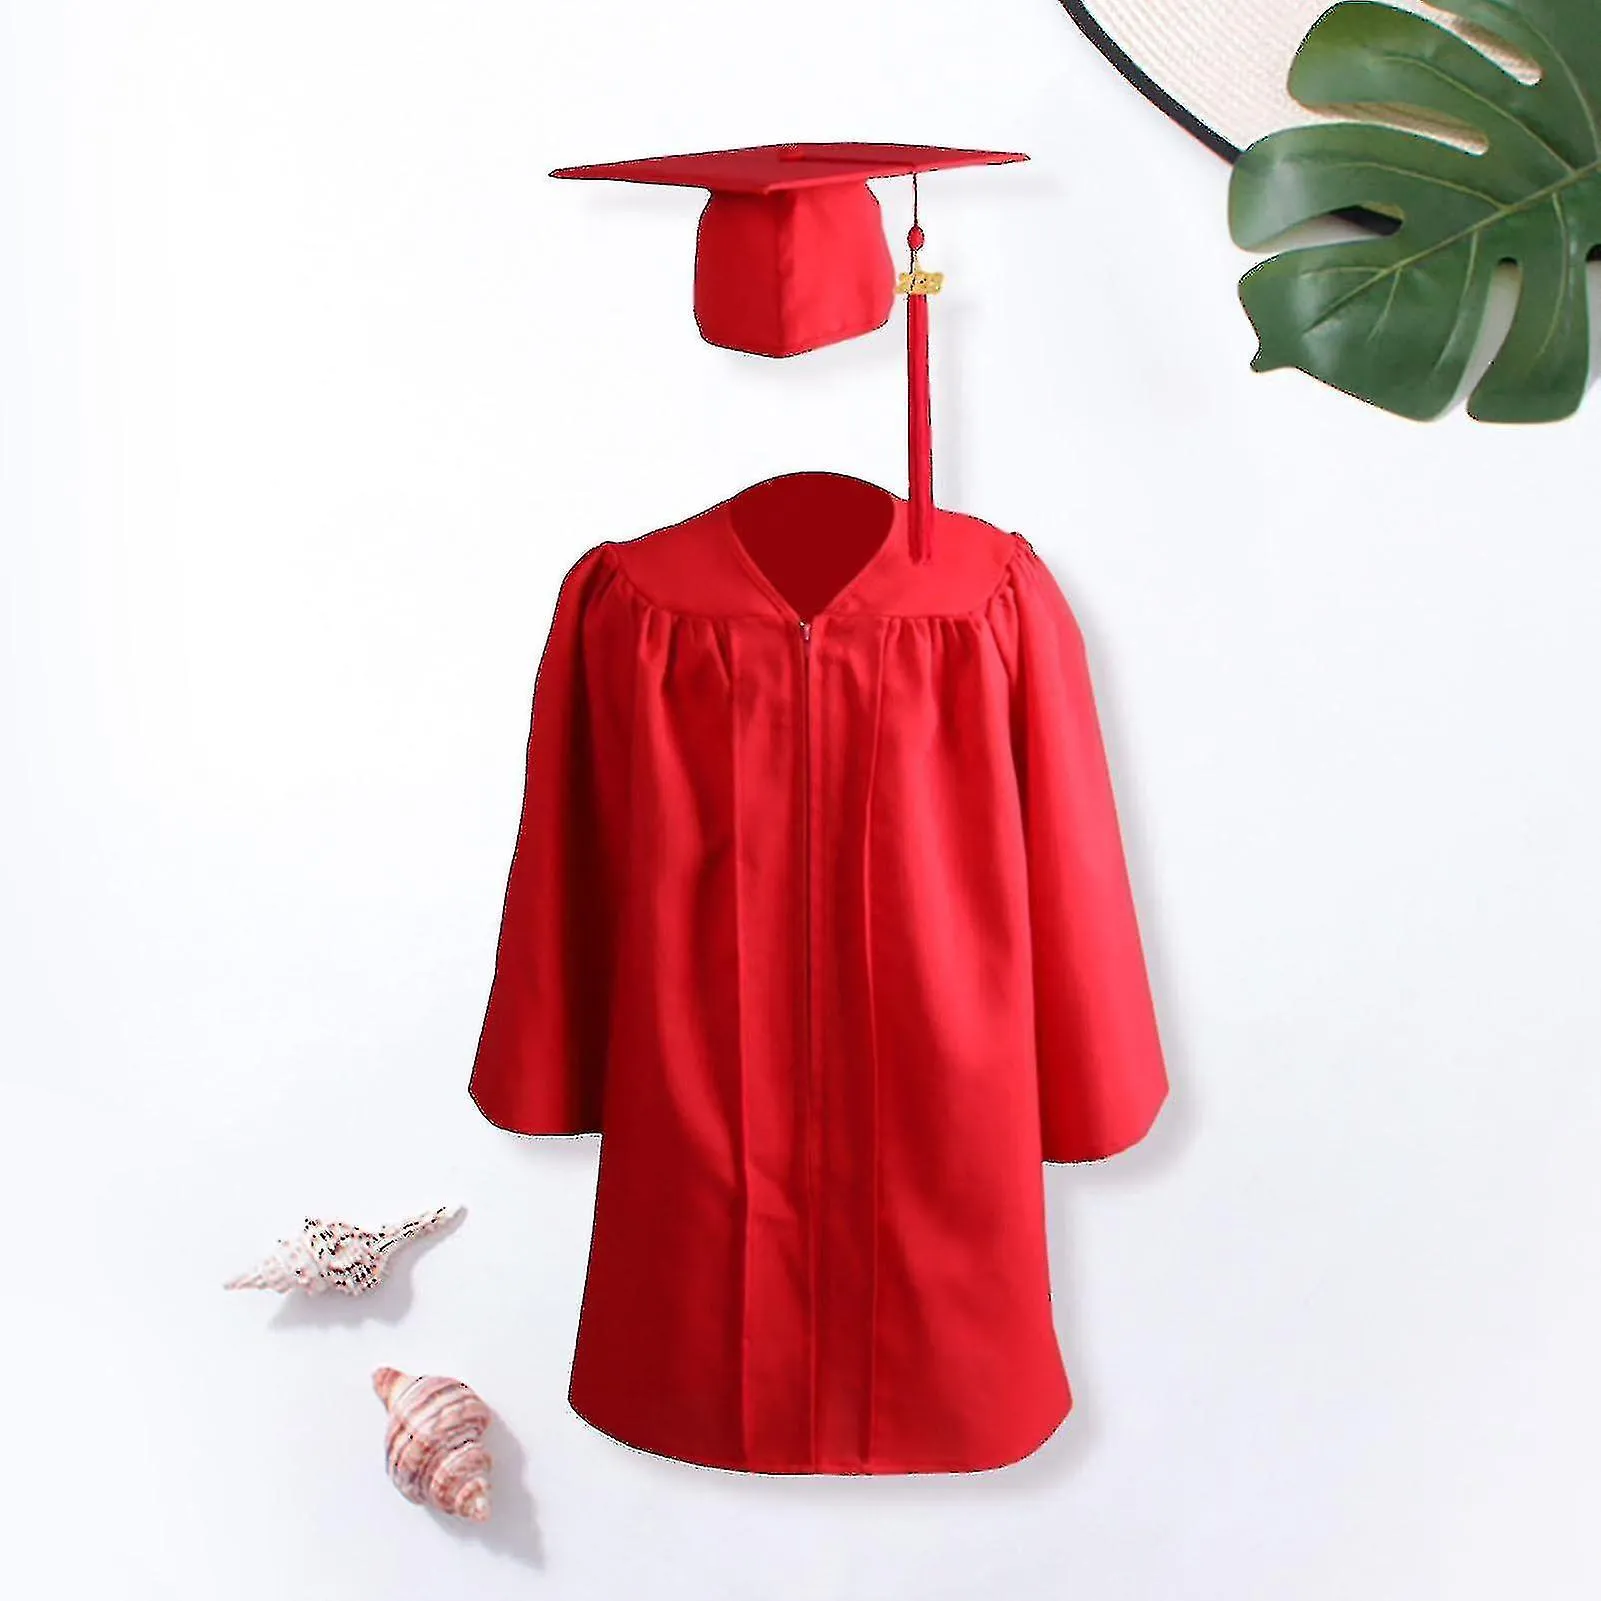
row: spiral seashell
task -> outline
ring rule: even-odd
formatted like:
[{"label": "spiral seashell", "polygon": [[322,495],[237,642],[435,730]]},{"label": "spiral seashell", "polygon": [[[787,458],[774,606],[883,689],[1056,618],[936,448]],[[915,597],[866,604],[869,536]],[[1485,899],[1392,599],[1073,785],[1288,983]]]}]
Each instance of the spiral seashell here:
[{"label": "spiral seashell", "polygon": [[414,1377],[388,1367],[375,1371],[372,1384],[391,1415],[386,1437],[388,1476],[408,1500],[477,1523],[489,1519],[491,1455],[478,1443],[494,1417],[483,1401],[466,1385],[454,1379],[432,1376]]},{"label": "spiral seashell", "polygon": [[296,1236],[280,1242],[274,1253],[255,1269],[226,1282],[225,1290],[262,1289],[285,1293],[298,1288],[313,1296],[333,1287],[351,1296],[369,1292],[382,1281],[393,1253],[401,1246],[447,1227],[463,1215],[464,1209],[443,1207],[433,1212],[417,1215],[372,1232],[348,1223],[308,1218]]}]

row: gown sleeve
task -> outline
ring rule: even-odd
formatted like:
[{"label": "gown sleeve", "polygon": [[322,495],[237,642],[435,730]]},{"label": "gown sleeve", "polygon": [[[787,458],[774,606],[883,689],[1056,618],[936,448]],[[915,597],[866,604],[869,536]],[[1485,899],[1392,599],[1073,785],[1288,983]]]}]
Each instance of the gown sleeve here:
[{"label": "gown sleeve", "polygon": [[1167,1095],[1168,1083],[1105,750],[1081,632],[1064,596],[1044,561],[1024,542],[1014,561],[1014,728],[1027,857],[1038,1068],[1044,1159],[1058,1162],[1088,1161],[1115,1154],[1143,1138]]},{"label": "gown sleeve", "polygon": [[506,890],[491,989],[470,1079],[470,1096],[492,1124],[525,1134],[601,1133],[605,1055],[612,998],[613,938],[620,887],[622,814],[626,798],[626,710],[619,704],[631,682],[632,655],[613,562],[604,544],[585,553],[564,577],[535,679],[521,815]]}]

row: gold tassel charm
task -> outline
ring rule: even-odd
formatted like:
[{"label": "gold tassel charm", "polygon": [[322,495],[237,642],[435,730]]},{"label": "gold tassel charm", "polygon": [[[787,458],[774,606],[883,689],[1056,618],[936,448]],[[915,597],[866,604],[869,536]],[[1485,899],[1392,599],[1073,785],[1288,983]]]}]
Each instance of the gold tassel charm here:
[{"label": "gold tassel charm", "polygon": [[910,269],[899,274],[896,285],[896,293],[902,295],[928,296],[939,293],[943,287],[945,274],[941,272],[924,271],[919,265],[917,252],[913,251]]}]

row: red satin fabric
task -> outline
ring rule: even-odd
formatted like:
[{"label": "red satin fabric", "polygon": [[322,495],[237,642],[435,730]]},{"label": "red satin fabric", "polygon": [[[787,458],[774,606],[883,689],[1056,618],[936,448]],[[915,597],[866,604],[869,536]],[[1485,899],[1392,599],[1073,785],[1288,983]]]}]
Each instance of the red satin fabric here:
[{"label": "red satin fabric", "polygon": [[577,1413],[624,1443],[694,1463],[772,1473],[973,1471],[1021,1459],[1056,1431],[1071,1402],[1050,1308],[1041,1162],[1105,1157],[1142,1137],[1168,1087],[1081,636],[1051,572],[1023,538],[942,509],[931,562],[909,559],[907,501],[854,479],[806,473],[761,484],[679,525],[586,552],[562,584],[534,695],[525,801],[471,1094],[489,1120],[525,1134],[603,1132],[595,1218],[568,1397]]},{"label": "red satin fabric", "polygon": [[864,182],[762,194],[712,194],[698,225],[694,286],[694,315],[703,338],[712,344],[758,355],[787,357],[857,337],[884,326],[894,309],[896,275],[885,234],[880,204]]}]

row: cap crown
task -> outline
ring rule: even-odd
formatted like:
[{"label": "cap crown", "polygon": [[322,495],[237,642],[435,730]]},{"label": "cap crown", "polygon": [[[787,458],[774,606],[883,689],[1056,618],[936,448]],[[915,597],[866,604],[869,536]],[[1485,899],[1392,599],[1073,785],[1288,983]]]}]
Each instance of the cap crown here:
[{"label": "cap crown", "polygon": [[695,317],[702,336],[713,345],[774,357],[790,356],[855,337],[884,326],[893,311],[896,275],[884,231],[879,202],[864,183],[780,191],[771,195],[715,192],[706,204],[698,228],[694,291]]}]

